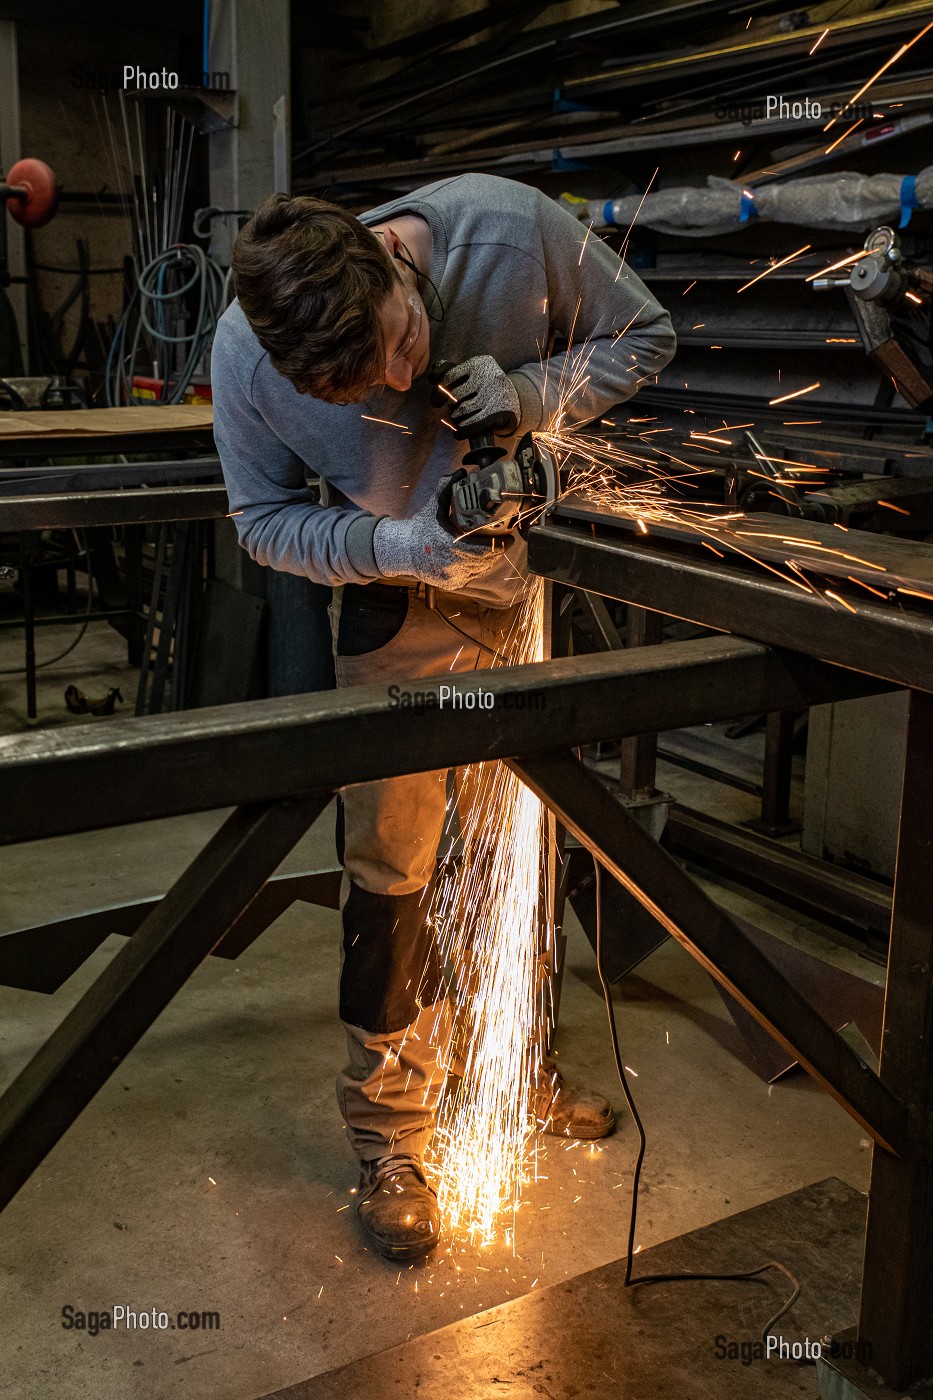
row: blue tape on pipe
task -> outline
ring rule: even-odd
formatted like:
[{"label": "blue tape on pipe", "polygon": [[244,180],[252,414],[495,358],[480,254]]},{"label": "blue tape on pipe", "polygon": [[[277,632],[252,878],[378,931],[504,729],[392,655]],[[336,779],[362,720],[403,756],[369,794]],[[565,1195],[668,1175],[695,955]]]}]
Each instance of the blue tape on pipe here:
[{"label": "blue tape on pipe", "polygon": [[611,199],[607,199],[603,208],[603,221],[606,226],[615,226],[614,209],[614,201]]},{"label": "blue tape on pipe", "polygon": [[911,175],[903,177],[900,188],[900,203],[901,215],[899,228],[903,229],[909,224],[913,210],[921,207],[917,199],[916,190],[916,176]]},{"label": "blue tape on pipe", "polygon": [[754,218],[758,218],[758,212],[755,206],[753,192],[743,188],[740,205],[740,223],[745,223]]}]

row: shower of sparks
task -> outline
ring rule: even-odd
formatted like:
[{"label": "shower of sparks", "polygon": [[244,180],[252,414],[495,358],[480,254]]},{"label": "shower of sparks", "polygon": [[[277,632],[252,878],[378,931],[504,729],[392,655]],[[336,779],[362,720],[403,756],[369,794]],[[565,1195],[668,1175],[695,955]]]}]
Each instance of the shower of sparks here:
[{"label": "shower of sparks", "polygon": [[[554,936],[548,892],[548,815],[539,800],[500,762],[472,764],[458,774],[453,856],[444,863],[433,897],[431,915],[440,959],[451,975],[451,1003],[440,1003],[431,1035],[439,1070],[447,1079],[426,1164],[450,1234],[482,1247],[502,1235],[512,1251],[523,1187],[540,1177],[532,1087],[538,1081],[552,1016],[549,970],[553,962]],[[739,555],[818,601],[856,613],[855,606],[823,583],[817,587],[804,570],[819,574],[821,557],[838,569],[841,559],[885,573],[883,567],[816,541],[790,536],[786,519],[771,531],[742,530],[744,511],[689,498],[716,469],[679,456],[670,447],[728,457],[736,444],[722,434],[755,424],[727,425],[712,432],[692,432],[683,440],[652,437],[671,428],[645,429],[657,416],[633,417],[619,427],[604,420],[585,431],[574,430],[574,417],[585,417],[594,344],[574,344],[578,303],[555,386],[556,360],[544,359],[544,398],[559,405],[535,441],[554,455],[560,475],[560,492],[629,520],[642,535],[662,525],[687,530],[719,559]],[[544,583],[532,578],[509,637],[500,645],[493,664],[512,666],[540,660],[544,657]],[[788,459],[769,459],[785,466],[785,477],[767,480],[806,488],[826,469]],[[769,563],[749,537],[763,535],[780,553]],[[753,277],[747,286],[808,252],[807,245]],[[634,386],[656,376],[633,356]],[[781,404],[821,387],[815,383],[770,401]],[[850,575],[847,581],[883,599],[890,596]],[[525,513],[532,520],[552,504],[538,500]],[[854,262],[863,252],[832,266]]]},{"label": "shower of sparks", "polygon": [[933,28],[932,20],[912,39],[901,46],[866,82],[842,107],[839,112],[834,114],[824,128],[824,131],[829,130],[836,121],[863,96],[879,77],[897,62],[901,57]]},{"label": "shower of sparks", "polygon": [[[504,1214],[518,1209],[522,1184],[534,1174],[533,1141],[536,1124],[529,1090],[537,1075],[550,1018],[548,968],[554,941],[542,875],[546,816],[541,802],[504,765],[497,762],[470,765],[460,776],[458,808],[461,851],[444,869],[434,900],[433,918],[440,955],[455,971],[457,1005],[447,1054],[463,1072],[458,1087],[441,1102],[429,1165],[448,1228],[480,1245],[493,1241]],[[514,665],[543,659],[543,581],[535,580],[527,593],[511,635],[496,663]]]}]

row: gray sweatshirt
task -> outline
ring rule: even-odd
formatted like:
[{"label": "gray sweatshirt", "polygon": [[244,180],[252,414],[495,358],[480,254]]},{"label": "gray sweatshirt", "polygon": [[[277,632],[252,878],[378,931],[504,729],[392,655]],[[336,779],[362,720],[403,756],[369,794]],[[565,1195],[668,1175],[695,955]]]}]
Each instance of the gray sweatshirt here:
[{"label": "gray sweatshirt", "polygon": [[[568,403],[566,422],[585,423],[632,395],[641,379],[654,376],[672,357],[676,343],[669,316],[631,269],[555,202],[534,188],[491,175],[468,174],[432,184],[360,216],[367,226],[410,211],[428,221],[434,243],[430,276],[441,298],[420,282],[430,325],[430,357],[456,362],[488,353],[510,374],[522,406],[521,433],[546,426],[558,408],[560,386],[586,379]],[[214,431],[241,546],[260,564],[326,584],[367,583],[380,577],[373,553],[372,534],[380,517],[409,518],[427,501],[441,478],[461,466],[466,448],[442,422],[444,412],[429,405],[430,386],[423,377],[404,393],[381,387],[363,404],[333,405],[302,395],[274,369],[235,301],[219,321],[212,356]],[[471,597],[494,606],[509,606],[521,591],[527,566],[522,540],[493,558],[489,572],[467,590]],[[327,505],[314,504],[305,480],[310,473],[326,482]],[[555,341],[570,347],[547,357]]]}]

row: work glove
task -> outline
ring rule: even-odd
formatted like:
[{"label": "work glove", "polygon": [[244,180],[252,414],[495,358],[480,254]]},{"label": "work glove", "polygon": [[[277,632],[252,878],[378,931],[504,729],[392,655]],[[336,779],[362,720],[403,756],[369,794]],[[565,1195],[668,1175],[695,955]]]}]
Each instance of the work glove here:
[{"label": "work glove", "polygon": [[373,552],[377,568],[384,577],[409,577],[451,592],[461,592],[473,581],[486,573],[501,551],[494,552],[492,539],[471,535],[457,537],[448,525],[451,486],[456,477],[445,477],[440,482],[437,491],[414,517],[403,520],[395,520],[385,517],[378,521],[373,534]]},{"label": "work glove", "polygon": [[485,433],[496,433],[510,437],[518,431],[521,415],[519,396],[511,380],[491,355],[479,355],[446,369],[437,381],[455,397],[456,403],[435,389],[432,402],[448,409],[448,416],[457,431],[457,437],[463,439]]}]

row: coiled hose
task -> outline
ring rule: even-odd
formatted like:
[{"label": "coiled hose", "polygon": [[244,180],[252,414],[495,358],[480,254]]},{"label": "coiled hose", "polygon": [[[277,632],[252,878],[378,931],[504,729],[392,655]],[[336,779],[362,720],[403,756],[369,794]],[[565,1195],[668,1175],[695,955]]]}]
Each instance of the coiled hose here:
[{"label": "coiled hose", "polygon": [[[157,256],[139,272],[135,291],[120,320],[109,349],[105,369],[105,396],[107,406],[133,405],[152,401],[135,396],[132,383],[138,372],[136,363],[141,352],[149,356],[146,373],[152,369],[163,384],[161,404],[180,404],[229,299],[232,275],[198,245],[178,244]],[[178,324],[193,299],[198,300],[191,334],[172,334],[170,330]],[[187,347],[183,363],[178,367],[176,347]]]}]

